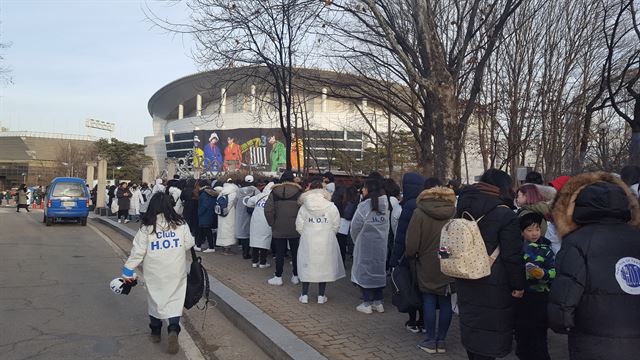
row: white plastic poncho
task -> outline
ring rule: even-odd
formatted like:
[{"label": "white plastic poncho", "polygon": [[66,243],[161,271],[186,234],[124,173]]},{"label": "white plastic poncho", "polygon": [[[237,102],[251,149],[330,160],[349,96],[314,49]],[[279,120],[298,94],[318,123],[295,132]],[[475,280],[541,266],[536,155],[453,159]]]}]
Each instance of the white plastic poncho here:
[{"label": "white plastic poncho", "polygon": [[220,193],[219,197],[227,195],[228,199],[228,211],[227,216],[218,216],[218,224],[216,245],[223,247],[229,246],[237,244],[236,232],[235,231],[236,209],[236,202],[238,186],[232,183],[225,183],[221,189],[218,187],[216,188]]},{"label": "white plastic poncho", "polygon": [[169,188],[169,194],[173,199],[175,205],[174,206],[174,211],[180,215],[182,215],[183,211],[183,207],[182,200],[180,199],[182,191],[178,188],[174,186],[173,186]]},{"label": "white plastic poncho", "polygon": [[238,192],[236,200],[236,219],[235,223],[236,233],[236,238],[241,239],[250,239],[250,223],[252,215],[247,211],[247,207],[245,204],[244,199],[255,195],[261,192],[254,186],[246,186],[238,189]]},{"label": "white plastic poncho", "polygon": [[387,247],[389,228],[388,202],[387,197],[383,195],[378,198],[380,212],[371,211],[371,199],[367,199],[359,204],[352,220],[350,233],[354,243],[353,262],[351,276],[351,281],[364,288],[378,288],[386,286],[386,267]]},{"label": "white plastic poncho", "polygon": [[135,236],[131,253],[125,265],[126,269],[133,270],[143,262],[144,268],[145,285],[148,295],[148,314],[161,319],[167,319],[172,317],[181,316],[186,293],[186,278],[189,264],[187,254],[190,248],[194,246],[194,240],[186,224],[180,225],[175,229],[171,229],[162,215],[158,215],[155,234],[150,226],[142,227]]},{"label": "white plastic poncho", "polygon": [[324,282],[333,282],[345,276],[344,266],[336,236],[340,223],[340,215],[338,209],[330,200],[330,194],[322,189],[315,189],[302,194],[299,200],[301,204],[296,220],[296,230],[301,234],[297,257],[298,275],[301,281],[317,283]]},{"label": "white plastic poncho", "polygon": [[265,187],[262,192],[249,198],[242,199],[247,207],[253,207],[254,211],[251,217],[250,226],[250,248],[271,249],[272,232],[271,228],[267,222],[264,212],[264,208],[274,183],[270,182]]}]

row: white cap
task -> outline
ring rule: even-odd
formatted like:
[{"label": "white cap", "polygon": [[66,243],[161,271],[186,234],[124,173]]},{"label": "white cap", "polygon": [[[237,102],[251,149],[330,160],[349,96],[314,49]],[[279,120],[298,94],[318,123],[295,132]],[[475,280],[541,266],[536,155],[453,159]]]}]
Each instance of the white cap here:
[{"label": "white cap", "polygon": [[211,133],[209,140],[210,143],[214,138],[218,140],[219,140],[219,138],[217,134],[218,133],[212,132],[214,133]]},{"label": "white cap", "polygon": [[247,183],[253,183],[254,181],[254,177],[251,175],[247,175],[246,177],[245,175],[244,181]]},{"label": "white cap", "polygon": [[196,135],[195,134],[193,141],[196,142],[200,142],[200,140],[198,136]]}]

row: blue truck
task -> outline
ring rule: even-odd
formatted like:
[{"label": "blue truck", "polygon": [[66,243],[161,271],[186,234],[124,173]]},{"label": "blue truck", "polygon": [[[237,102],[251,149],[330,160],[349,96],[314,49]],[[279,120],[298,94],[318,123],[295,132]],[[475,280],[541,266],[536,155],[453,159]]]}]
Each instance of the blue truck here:
[{"label": "blue truck", "polygon": [[45,194],[45,204],[43,221],[47,226],[51,226],[57,219],[76,219],[82,226],[86,226],[90,203],[91,198],[88,189],[84,180],[79,178],[67,177],[59,177],[54,179],[46,189]]}]

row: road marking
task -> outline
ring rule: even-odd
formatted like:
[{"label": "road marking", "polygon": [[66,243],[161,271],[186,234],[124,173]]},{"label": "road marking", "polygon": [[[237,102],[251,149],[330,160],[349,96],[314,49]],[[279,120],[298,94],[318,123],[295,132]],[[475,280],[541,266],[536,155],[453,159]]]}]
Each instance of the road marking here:
[{"label": "road marking", "polygon": [[[202,353],[195,343],[193,339],[183,325],[180,332],[179,339],[178,339],[180,347],[184,352],[185,356],[188,360],[206,360]],[[110,246],[123,261],[123,262],[127,260],[128,256],[122,249],[105,234],[97,228],[91,224],[86,225],[95,232]],[[143,272],[141,275],[143,276]]]}]

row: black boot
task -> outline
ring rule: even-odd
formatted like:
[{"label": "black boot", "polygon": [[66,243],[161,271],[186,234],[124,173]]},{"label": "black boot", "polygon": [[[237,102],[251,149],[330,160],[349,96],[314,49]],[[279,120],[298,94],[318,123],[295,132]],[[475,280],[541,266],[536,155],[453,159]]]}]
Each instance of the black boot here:
[{"label": "black boot", "polygon": [[179,351],[178,336],[178,335],[180,331],[181,330],[179,325],[169,325],[168,328],[168,346],[167,350],[169,354],[175,354]]},{"label": "black boot", "polygon": [[162,326],[154,327],[150,325],[149,326],[151,330],[150,339],[152,343],[160,343],[161,341],[161,330]]}]

